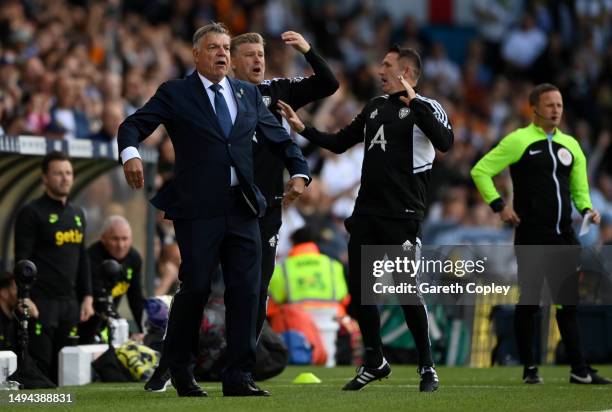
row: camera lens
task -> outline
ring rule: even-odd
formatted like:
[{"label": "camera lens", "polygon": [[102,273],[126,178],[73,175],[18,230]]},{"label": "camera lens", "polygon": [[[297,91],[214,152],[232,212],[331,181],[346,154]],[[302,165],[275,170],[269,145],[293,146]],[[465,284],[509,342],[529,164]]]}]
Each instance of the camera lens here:
[{"label": "camera lens", "polygon": [[29,286],[33,284],[36,280],[37,270],[36,265],[32,261],[24,259],[19,261],[16,265],[14,271],[15,277],[17,281],[18,285]]}]

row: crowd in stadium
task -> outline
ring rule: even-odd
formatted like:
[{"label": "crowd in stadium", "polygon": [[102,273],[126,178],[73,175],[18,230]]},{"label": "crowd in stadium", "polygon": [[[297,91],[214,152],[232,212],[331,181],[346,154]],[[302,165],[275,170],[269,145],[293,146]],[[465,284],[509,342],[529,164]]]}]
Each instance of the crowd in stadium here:
[{"label": "crowd in stadium", "polygon": [[[441,41],[434,28],[421,24],[409,15],[396,22],[388,11],[371,1],[218,1],[181,0],[172,2],[139,0],[111,1],[62,1],[6,0],[0,6],[0,135],[42,135],[54,139],[88,139],[112,143],[123,120],[146,102],[164,80],[186,76],[193,71],[191,36],[196,29],[212,20],[225,22],[234,35],[255,30],[266,38],[266,78],[309,75],[308,66],[301,55],[283,44],[279,35],[286,30],[301,32],[332,66],[341,86],[331,97],[307,106],[299,114],[319,129],[334,132],[348,123],[371,97],[381,94],[376,68],[387,48],[396,43],[417,49],[423,58],[423,75],[416,91],[439,101],[447,112],[456,137],[452,151],[438,157],[432,176],[429,211],[424,225],[425,244],[453,244],[466,238],[511,244],[512,233],[480,198],[470,178],[470,168],[507,133],[531,121],[527,96],[534,83],[551,82],[561,89],[566,109],[561,129],[577,138],[587,157],[593,204],[602,213],[602,225],[584,241],[591,244],[612,242],[612,171],[610,146],[612,129],[612,10],[610,2],[591,0],[563,1],[474,1],[475,25],[467,30],[469,42],[463,53],[449,50],[455,44]],[[363,148],[359,145],[342,157],[310,145],[306,140],[295,135],[316,177],[296,204],[285,210],[278,256],[286,255],[290,247],[290,235],[305,224],[316,229],[322,251],[346,263],[346,236],[341,222],[351,213],[359,186]],[[173,241],[172,224],[160,219],[158,230],[161,246],[159,272],[163,275],[156,294],[167,293],[177,273],[180,257]],[[157,188],[171,176],[175,153],[162,126],[144,143],[159,149]],[[498,178],[498,186],[511,190],[508,173]],[[121,186],[114,190],[128,190],[122,178]]]},{"label": "crowd in stadium", "polygon": [[[409,15],[396,25],[387,12],[369,2],[325,2],[315,5],[279,1],[265,2],[199,2],[186,0],[175,2],[138,2],[92,2],[78,2],[6,1],[2,6],[0,74],[0,132],[10,135],[30,134],[62,139],[86,138],[111,142],[122,120],[141,106],[164,80],[183,77],[192,71],[190,36],[195,29],[210,20],[225,21],[235,35],[247,31],[261,31],[267,42],[267,78],[306,75],[304,59],[280,41],[280,33],[288,29],[300,31],[331,63],[340,82],[340,90],[330,98],[303,110],[316,126],[333,132],[349,121],[369,97],[380,94],[375,68],[386,46],[397,43],[418,49],[424,57],[424,73],[419,92],[440,100],[448,113],[457,139],[453,151],[438,160],[432,183],[431,210],[427,220],[433,242],[442,228],[475,227],[501,231],[500,222],[476,195],[469,178],[469,170],[476,160],[509,131],[528,122],[529,114],[526,96],[531,84],[546,80],[560,86],[567,108],[563,129],[577,137],[587,155],[594,199],[607,224],[612,218],[612,179],[608,165],[612,107],[612,51],[609,46],[611,9],[601,1],[560,2],[475,2],[475,14],[480,22],[463,56],[454,60],[448,57],[447,46],[433,37]],[[351,156],[338,157],[324,150],[306,150],[318,180],[295,210],[287,210],[280,250],[286,252],[290,230],[315,220],[336,230],[336,221],[350,215],[360,176],[361,149],[356,147]],[[161,129],[146,143],[160,147],[160,179],[167,177],[172,161],[172,148]]]}]

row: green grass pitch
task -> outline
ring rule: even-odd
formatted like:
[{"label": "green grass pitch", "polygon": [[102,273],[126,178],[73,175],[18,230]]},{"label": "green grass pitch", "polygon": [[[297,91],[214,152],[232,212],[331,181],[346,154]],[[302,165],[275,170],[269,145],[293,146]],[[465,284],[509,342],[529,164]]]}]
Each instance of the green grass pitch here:
[{"label": "green grass pitch", "polygon": [[[352,367],[341,367],[330,369],[315,367],[288,367],[282,375],[260,384],[262,388],[270,390],[273,396],[266,398],[222,398],[220,383],[201,383],[210,395],[206,398],[178,398],[172,386],[165,393],[146,393],[141,383],[119,384],[106,384],[98,383],[80,387],[65,387],[57,390],[61,393],[73,393],[76,402],[70,405],[7,405],[7,391],[0,394],[0,410],[99,411],[107,412],[122,411],[137,412],[172,411],[212,411],[216,412],[231,411],[272,411],[295,412],[301,411],[370,412],[409,411],[578,411],[612,410],[612,386],[581,385],[569,384],[569,367],[542,367],[539,372],[544,379],[543,385],[526,385],[521,383],[522,367],[500,367],[484,369],[458,368],[438,368],[441,384],[440,390],[434,393],[422,394],[418,392],[418,377],[414,366],[395,366],[389,379],[370,384],[360,392],[344,392],[339,389],[355,373]],[[300,385],[292,384],[292,380],[301,372],[313,372],[323,383]],[[612,365],[598,368],[603,376],[612,376]]]}]

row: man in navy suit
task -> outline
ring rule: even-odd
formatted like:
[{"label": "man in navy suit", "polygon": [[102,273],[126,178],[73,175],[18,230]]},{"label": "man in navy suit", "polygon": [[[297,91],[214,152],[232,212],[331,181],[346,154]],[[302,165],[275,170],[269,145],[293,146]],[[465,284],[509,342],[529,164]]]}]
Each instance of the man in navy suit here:
[{"label": "man in navy suit", "polygon": [[118,144],[126,178],[131,187],[140,188],[144,186],[143,169],[136,147],[160,124],[165,124],[176,153],[175,176],[152,200],[153,205],[165,211],[166,217],[173,221],[182,260],[179,272],[180,288],[173,300],[164,342],[174,384],[180,396],[207,396],[195,382],[190,367],[194,363],[203,308],[209,294],[211,275],[220,261],[223,269],[225,286],[227,350],[226,363],[222,376],[224,396],[268,396],[268,392],[260,389],[253,381],[250,373],[255,361],[255,324],[259,294],[261,249],[257,219],[265,213],[266,202],[253,179],[252,140],[254,133],[268,140],[272,148],[283,160],[292,177],[285,190],[286,201],[291,202],[301,194],[310,178],[308,167],[299,149],[264,105],[260,93],[254,85],[226,77],[230,61],[230,35],[223,24],[212,23],[197,30],[193,38],[193,53],[196,71],[185,79],[169,81],[161,85],[154,96],[140,109],[123,122],[118,132]]}]

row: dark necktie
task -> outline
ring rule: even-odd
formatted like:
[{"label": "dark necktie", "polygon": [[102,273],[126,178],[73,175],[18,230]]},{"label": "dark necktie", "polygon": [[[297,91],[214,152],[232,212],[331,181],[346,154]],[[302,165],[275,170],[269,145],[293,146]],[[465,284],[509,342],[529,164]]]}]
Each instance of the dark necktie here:
[{"label": "dark necktie", "polygon": [[209,87],[214,93],[214,98],[215,110],[219,124],[220,124],[221,128],[224,133],[226,138],[230,136],[229,135],[233,126],[231,116],[225,99],[223,95],[220,91],[221,87],[219,84],[214,84]]}]

